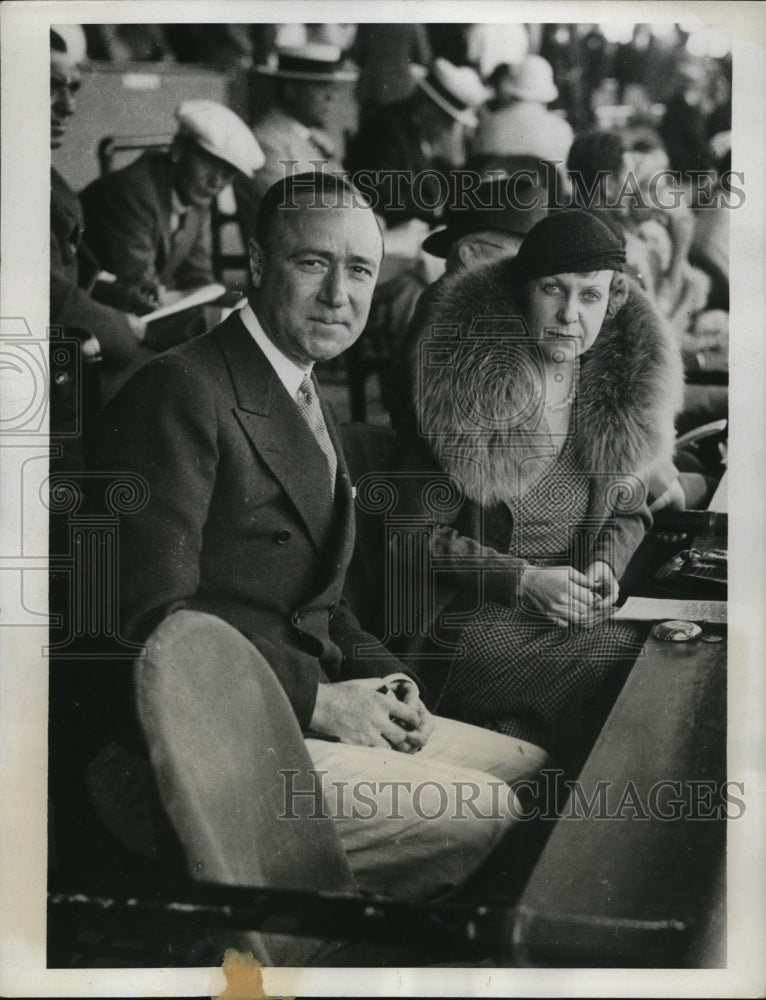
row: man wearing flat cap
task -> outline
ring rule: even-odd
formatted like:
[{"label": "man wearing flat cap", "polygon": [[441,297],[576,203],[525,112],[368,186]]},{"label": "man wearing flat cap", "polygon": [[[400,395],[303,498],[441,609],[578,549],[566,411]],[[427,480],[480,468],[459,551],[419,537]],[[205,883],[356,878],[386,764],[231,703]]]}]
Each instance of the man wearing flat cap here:
[{"label": "man wearing flat cap", "polygon": [[91,183],[81,194],[89,240],[103,264],[121,280],[145,289],[162,304],[164,290],[189,290],[214,281],[211,254],[211,204],[238,172],[250,177],[262,166],[265,158],[250,130],[234,112],[222,105],[208,100],[192,100],[182,103],[176,112],[179,127],[169,152],[147,152],[132,163]]}]

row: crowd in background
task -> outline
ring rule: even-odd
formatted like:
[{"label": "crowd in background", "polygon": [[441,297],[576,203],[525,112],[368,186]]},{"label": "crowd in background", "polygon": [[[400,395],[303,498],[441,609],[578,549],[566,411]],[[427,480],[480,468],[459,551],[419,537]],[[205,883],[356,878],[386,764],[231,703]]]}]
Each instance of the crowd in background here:
[{"label": "crowd in background", "polygon": [[[448,178],[466,169],[486,177],[555,163],[555,174],[545,173],[548,201],[592,209],[627,242],[628,272],[641,283],[677,332],[690,365],[708,365],[710,351],[721,364],[728,345],[728,212],[732,193],[745,197],[731,173],[731,50],[723,33],[688,25],[508,24],[87,24],[62,29],[77,62],[205,64],[248,79],[251,126],[267,162],[246,181],[239,173],[234,181],[241,229],[246,242],[263,192],[279,177],[285,157],[304,170],[319,156],[329,170],[404,172],[416,177],[431,171]],[[392,204],[390,192],[376,190],[379,217],[386,228],[386,258],[369,323],[386,326],[394,354],[421,292],[440,275],[443,265],[420,249],[428,234],[448,221],[449,208],[427,187],[405,191],[403,204]],[[283,54],[333,51],[333,71],[312,75],[280,67]],[[720,416],[718,404],[696,411],[693,419]]]}]

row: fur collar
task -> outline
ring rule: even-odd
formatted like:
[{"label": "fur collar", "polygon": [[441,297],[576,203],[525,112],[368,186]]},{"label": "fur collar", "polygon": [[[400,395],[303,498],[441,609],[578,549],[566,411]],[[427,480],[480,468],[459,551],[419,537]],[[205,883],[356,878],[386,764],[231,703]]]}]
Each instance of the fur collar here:
[{"label": "fur collar", "polygon": [[[434,287],[416,343],[416,404],[420,428],[441,466],[460,480],[468,497],[483,504],[505,501],[524,493],[549,465],[554,453],[542,406],[541,358],[523,323],[520,296],[508,261],[502,261],[442,278]],[[607,319],[594,345],[582,358],[579,390],[572,409],[574,458],[579,468],[591,476],[645,475],[658,461],[672,459],[675,435],[674,418],[680,407],[683,391],[683,374],[680,353],[667,326],[641,290],[629,280],[629,297],[614,319]]]}]

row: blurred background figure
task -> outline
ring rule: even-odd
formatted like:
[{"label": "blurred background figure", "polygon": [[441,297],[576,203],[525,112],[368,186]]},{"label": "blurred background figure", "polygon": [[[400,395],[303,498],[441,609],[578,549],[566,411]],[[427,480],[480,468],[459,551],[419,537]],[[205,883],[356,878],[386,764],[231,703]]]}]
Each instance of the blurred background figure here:
[{"label": "blurred background figure", "polygon": [[[178,129],[169,151],[148,151],[127,166],[107,174],[88,185],[81,195],[89,238],[103,264],[124,284],[134,288],[158,307],[179,298],[178,294],[214,282],[211,240],[211,208],[215,199],[232,181],[237,173],[251,179],[264,163],[263,153],[249,128],[231,109],[212,101],[194,100],[184,102],[177,110]],[[183,316],[184,340],[191,329],[198,334],[220,321],[220,311],[210,306],[207,312]],[[163,347],[176,338],[167,330],[163,330]]]},{"label": "blurred background figure", "polygon": [[494,98],[482,111],[472,147],[473,157],[529,156],[561,163],[565,162],[574,137],[572,128],[562,115],[549,111],[546,107],[557,99],[559,91],[555,84],[551,64],[538,55],[529,55],[516,67],[504,62],[495,68],[488,81],[494,90]]},{"label": "blurred background figure", "polygon": [[361,71],[357,93],[360,106],[360,118],[364,120],[374,116],[382,107],[402,101],[410,97],[416,85],[409,71],[410,64],[428,66],[432,60],[432,50],[426,29],[422,24],[411,23],[391,24],[360,24],[358,30],[355,51],[355,55]]},{"label": "blurred background figure", "polygon": [[[102,265],[84,239],[85,226],[80,200],[62,175],[52,166],[51,173],[50,229],[50,325],[63,327],[66,333],[81,340],[83,357],[92,359],[101,358],[102,392],[126,377],[130,370],[147,360],[153,353],[143,345],[147,325],[136,313],[146,310],[147,302],[118,283],[107,286],[98,280]],[[50,30],[50,91],[51,95],[50,144],[52,150],[58,149],[63,143],[76,110],[76,96],[82,84],[80,70],[64,36],[56,30]],[[83,36],[75,34],[75,42]]]},{"label": "blurred background figure", "polygon": [[507,64],[517,67],[529,53],[529,36],[526,25],[521,24],[470,24],[467,36],[467,61],[475,67],[485,81],[500,64]]},{"label": "blurred background figure", "polygon": [[262,196],[269,187],[288,173],[298,173],[315,170],[342,171],[342,150],[338,151],[328,131],[337,110],[337,86],[344,82],[355,82],[358,78],[358,69],[343,62],[341,50],[335,46],[320,44],[310,44],[300,47],[279,50],[268,63],[258,66],[255,71],[259,76],[272,79],[275,84],[275,101],[254,123],[253,132],[265,156],[265,163],[251,183],[240,183],[236,186],[239,211],[243,232],[249,237]]},{"label": "blurred background figure", "polygon": [[[423,251],[445,260],[445,273],[450,274],[460,270],[471,269],[501,258],[510,258],[515,256],[526,233],[548,213],[547,192],[542,188],[535,186],[524,176],[516,177],[505,175],[482,182],[471,195],[469,204],[450,205],[444,215],[445,226],[430,234],[423,243]],[[437,288],[438,280],[431,288]]]},{"label": "blurred background figure", "polygon": [[422,244],[423,251],[444,261],[444,272],[439,278],[417,294],[404,324],[390,326],[390,339],[393,363],[381,380],[382,395],[393,425],[407,433],[414,432],[417,428],[412,402],[415,390],[409,378],[416,365],[412,354],[419,334],[432,306],[449,282],[449,277],[458,272],[473,270],[502,258],[512,259],[517,253],[525,236],[534,225],[548,214],[548,198],[546,189],[535,186],[524,175],[517,177],[505,175],[482,182],[464,203],[448,207],[444,217],[445,226],[431,233]]},{"label": "blurred background figure", "polygon": [[373,186],[377,197],[375,211],[390,225],[399,225],[415,218],[434,224],[448,198],[448,177],[451,171],[464,165],[467,152],[467,135],[478,123],[476,111],[489,96],[476,71],[467,66],[458,67],[442,58],[437,58],[430,71],[412,65],[409,72],[416,86],[409,98],[385,107],[364,125],[349,146],[345,163],[353,177],[361,170],[372,176],[370,181],[365,175],[365,187]]},{"label": "blurred background figure", "polygon": [[712,165],[712,158],[708,145],[706,123],[709,106],[706,91],[707,75],[699,60],[687,58],[677,66],[674,90],[667,103],[660,130],[673,169],[683,171],[709,169]]}]

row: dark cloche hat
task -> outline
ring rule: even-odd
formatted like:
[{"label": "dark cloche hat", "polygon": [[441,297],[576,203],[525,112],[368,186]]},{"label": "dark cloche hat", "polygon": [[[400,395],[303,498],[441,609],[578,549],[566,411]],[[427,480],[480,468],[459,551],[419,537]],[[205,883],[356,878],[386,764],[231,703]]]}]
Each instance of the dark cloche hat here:
[{"label": "dark cloche hat", "polygon": [[536,224],[526,236],[514,261],[514,270],[524,278],[533,278],[565,273],[578,273],[606,270],[622,271],[626,260],[625,244],[611,229],[589,212],[581,210],[566,210],[552,214]]}]

